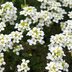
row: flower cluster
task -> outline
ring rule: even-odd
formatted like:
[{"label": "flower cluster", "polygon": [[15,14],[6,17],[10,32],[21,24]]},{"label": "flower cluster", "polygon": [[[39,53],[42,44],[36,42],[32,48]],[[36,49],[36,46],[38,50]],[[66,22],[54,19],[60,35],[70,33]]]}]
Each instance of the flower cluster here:
[{"label": "flower cluster", "polygon": [[14,24],[14,20],[18,19],[17,18],[17,14],[16,16],[17,10],[17,8],[13,6],[13,3],[11,2],[6,2],[6,3],[1,5],[1,10],[0,8],[1,13],[0,11],[1,21],[4,22],[10,22],[10,24]]},{"label": "flower cluster", "polygon": [[[68,67],[70,66],[62,59],[64,55],[65,56],[64,51],[63,51],[63,48],[67,47],[70,52],[72,50],[72,24],[71,23],[72,23],[72,20],[69,20],[63,23],[63,22],[61,23],[61,28],[62,28],[62,30],[63,32],[59,34],[56,34],[55,36],[51,36],[50,42],[52,43],[50,45],[48,45],[49,46],[49,51],[50,51],[50,53],[48,53],[47,59],[50,59],[51,61],[50,63],[47,63],[47,67],[45,68],[51,72],[52,69],[52,72],[54,71],[54,72],[57,72],[58,71],[59,72],[60,70],[63,70],[65,71],[68,72]],[[59,64],[56,65],[54,66],[54,69],[52,65],[51,69],[49,69],[50,65],[53,64],[53,65],[56,64],[55,62],[59,63]],[[58,65],[60,65],[60,63],[64,62],[63,65],[61,64],[61,67],[58,68]],[[65,65],[65,66],[64,66]],[[58,70],[59,70],[59,71]]]},{"label": "flower cluster", "polygon": [[38,19],[39,13],[38,13],[36,8],[32,6],[25,6],[24,8],[23,6],[23,11],[20,11],[20,15],[29,16],[30,19],[32,19],[33,23],[38,22]]},{"label": "flower cluster", "polygon": [[27,36],[31,36],[32,38],[27,40],[31,46],[32,44],[36,45],[36,42],[40,42],[38,43],[43,44],[44,43],[43,39],[44,35],[44,32],[39,28],[34,27],[34,28],[30,30],[27,34]]},{"label": "flower cluster", "polygon": [[23,37],[22,32],[14,31],[12,32],[11,32],[10,36],[14,44],[15,43],[19,43],[19,42]]},{"label": "flower cluster", "polygon": [[3,72],[4,71],[4,67],[1,66],[4,65],[5,65],[4,56],[4,54],[2,53],[0,53],[0,72]]},{"label": "flower cluster", "polygon": [[64,61],[60,61],[62,62],[53,62],[47,63],[47,65],[46,69],[50,71],[47,72],[63,72],[61,70],[67,71],[68,72],[67,67],[68,69],[68,64]]},{"label": "flower cluster", "polygon": [[9,35],[0,34],[0,53],[1,51],[5,51],[9,48],[12,48],[12,44],[11,39]]},{"label": "flower cluster", "polygon": [[64,45],[69,49],[67,50],[72,50],[72,20],[69,20],[63,23],[61,23],[61,27],[63,31],[63,35],[65,36],[64,39],[65,37],[65,41]]},{"label": "flower cluster", "polygon": [[0,32],[3,31],[6,26],[7,25],[3,22],[0,22]]},{"label": "flower cluster", "polygon": [[15,29],[19,29],[17,30],[23,32],[26,30],[30,30],[31,19],[27,18],[25,20],[21,20],[19,24],[17,23],[16,22]]},{"label": "flower cluster", "polygon": [[61,1],[63,6],[68,7],[69,5],[69,8],[72,8],[72,0],[59,0]]},{"label": "flower cluster", "polygon": [[[52,19],[49,19],[53,22],[54,22],[58,23],[60,19],[61,21],[64,17],[64,14],[68,14],[66,12],[62,7],[62,4],[58,1],[57,3],[57,0],[39,0],[37,1],[41,2],[41,7],[40,5],[41,10],[45,11],[46,9],[46,11],[51,13],[52,17]],[[51,18],[51,16],[47,15],[48,16]]]},{"label": "flower cluster", "polygon": [[30,68],[28,66],[29,60],[22,59],[22,61],[21,65],[17,65],[17,72],[26,72],[30,70]]},{"label": "flower cluster", "polygon": [[65,55],[63,51],[62,47],[58,46],[50,46],[49,49],[51,53],[48,53],[47,59],[54,60],[58,60],[62,59],[63,55],[64,57]]},{"label": "flower cluster", "polygon": [[41,27],[40,28],[44,26],[45,25],[49,27],[49,25],[53,22],[51,20],[53,17],[51,13],[52,12],[49,12],[45,10],[46,11],[40,10],[42,11],[37,13],[40,14],[38,16],[39,22],[37,26],[37,27]]},{"label": "flower cluster", "polygon": [[72,19],[72,11],[70,11],[68,15],[70,19],[71,17]]},{"label": "flower cluster", "polygon": [[23,6],[23,11],[20,12],[20,15],[24,15],[25,16],[30,15],[36,12],[36,8],[31,6],[25,6],[24,8]]},{"label": "flower cluster", "polygon": [[51,63],[47,63],[47,66],[44,68],[46,69],[50,72],[61,72],[62,70],[68,72],[68,69],[69,65],[65,62],[66,61],[62,59],[63,57],[64,56],[65,56],[63,49],[63,48],[58,45],[53,44],[55,45],[51,44],[50,43],[49,48],[50,54],[49,52],[46,58],[51,61],[49,62]]},{"label": "flower cluster", "polygon": [[[0,72],[3,72],[4,70],[3,64],[4,66],[5,64],[4,59],[4,55],[3,53],[10,50],[17,55],[19,55],[20,51],[24,49],[23,46],[22,41],[23,43],[22,38],[24,38],[23,34],[26,30],[26,34],[24,34],[28,37],[30,37],[30,39],[27,39],[27,41],[29,44],[30,45],[36,45],[38,43],[43,44],[45,43],[44,38],[45,33],[44,32],[43,30],[44,26],[50,27],[49,26],[54,23],[57,24],[59,23],[61,27],[62,31],[62,33],[53,35],[51,35],[50,42],[49,46],[48,44],[49,49],[49,53],[47,55],[46,59],[47,59],[51,62],[48,62],[46,67],[44,68],[50,72],[60,72],[64,71],[68,72],[68,67],[69,67],[68,63],[64,60],[63,59],[64,56],[66,56],[63,50],[67,47],[70,53],[72,50],[72,20],[66,20],[68,21],[63,20],[65,15],[68,16],[69,19],[72,19],[72,11],[66,11],[67,6],[69,9],[72,8],[72,0],[36,0],[41,3],[40,7],[40,11],[35,8],[34,6],[30,6],[26,5],[21,9],[23,10],[19,12],[20,14],[18,15],[22,15],[24,18],[20,20],[20,23],[14,23],[17,18],[17,8],[15,7],[14,6],[12,2],[7,2],[1,5],[0,11]],[[22,63],[19,65],[17,65],[17,72],[26,72],[30,70],[30,68],[28,66],[29,60],[22,59]],[[1,33],[3,31],[6,26],[6,24],[14,25],[14,31],[10,32],[12,33],[6,34]],[[63,22],[64,21],[66,22]]]}]

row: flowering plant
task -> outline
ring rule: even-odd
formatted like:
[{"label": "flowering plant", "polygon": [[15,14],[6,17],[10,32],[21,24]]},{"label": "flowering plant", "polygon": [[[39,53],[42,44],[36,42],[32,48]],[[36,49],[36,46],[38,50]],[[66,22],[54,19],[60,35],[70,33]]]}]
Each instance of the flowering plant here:
[{"label": "flowering plant", "polygon": [[1,0],[0,9],[0,72],[72,72],[72,0],[36,0],[34,1],[35,0],[28,1],[30,0],[10,0],[12,1],[6,0]]}]

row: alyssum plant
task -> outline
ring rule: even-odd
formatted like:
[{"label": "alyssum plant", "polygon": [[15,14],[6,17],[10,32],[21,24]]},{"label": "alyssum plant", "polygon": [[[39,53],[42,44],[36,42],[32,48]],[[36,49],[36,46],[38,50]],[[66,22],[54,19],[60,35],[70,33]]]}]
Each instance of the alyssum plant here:
[{"label": "alyssum plant", "polygon": [[[71,54],[72,50],[72,11],[67,11],[66,8],[72,9],[72,0],[36,0],[41,3],[40,7],[40,11],[39,11],[33,6],[29,6],[26,4],[26,0],[25,0],[25,4],[22,8],[22,9],[19,13],[19,15],[24,17],[26,18],[22,19],[17,23],[16,21],[18,17],[17,15],[17,11],[18,11],[16,7],[14,6],[12,2],[7,2],[3,4],[1,4],[0,11],[0,72],[4,72],[6,63],[4,59],[4,53],[10,50],[16,54],[17,55],[19,55],[21,50],[24,50],[24,48],[22,44],[21,43],[23,37],[24,39],[23,33],[26,32],[26,36],[29,37],[30,37],[27,41],[31,47],[31,45],[35,45],[39,43],[39,44],[44,45],[45,43],[44,38],[46,34],[44,32],[44,26],[47,26],[48,27],[54,23],[59,24],[61,26],[62,32],[59,34],[51,35],[50,40],[50,44],[48,44],[48,49],[49,51],[46,58],[48,62],[47,61],[47,66],[44,68],[49,72],[61,72],[66,71],[64,72],[69,72],[68,67],[69,69],[69,64],[65,61],[63,57],[66,56],[64,52],[64,50],[66,47]],[[21,62],[21,64],[17,64],[17,66],[15,71],[18,72],[26,72],[30,70],[30,66],[29,68],[28,64],[30,61],[31,60],[27,60],[23,58]],[[15,31],[10,32],[12,33],[6,34],[2,33],[5,29],[7,25],[7,22],[11,27],[13,24]],[[67,16],[70,17],[66,20],[64,20],[66,15]]]}]

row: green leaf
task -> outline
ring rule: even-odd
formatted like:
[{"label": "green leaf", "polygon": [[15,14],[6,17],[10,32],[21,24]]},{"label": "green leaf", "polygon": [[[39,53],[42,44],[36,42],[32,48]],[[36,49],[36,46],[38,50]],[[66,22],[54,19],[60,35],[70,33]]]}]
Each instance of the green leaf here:
[{"label": "green leaf", "polygon": [[13,4],[16,0],[12,0]]}]

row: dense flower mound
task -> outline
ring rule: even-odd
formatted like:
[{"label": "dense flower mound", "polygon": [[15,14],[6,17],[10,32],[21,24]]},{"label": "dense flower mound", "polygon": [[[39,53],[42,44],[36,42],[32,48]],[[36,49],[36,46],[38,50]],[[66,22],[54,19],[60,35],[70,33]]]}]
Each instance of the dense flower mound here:
[{"label": "dense flower mound", "polygon": [[27,40],[31,46],[33,43],[35,46],[36,42],[39,42],[41,44],[45,43],[44,42],[43,40],[44,32],[39,29],[41,28],[37,28],[35,27],[27,33],[27,35],[32,37],[32,39],[29,39]]},{"label": "dense flower mound", "polygon": [[[50,63],[47,63],[47,67],[45,68],[51,72],[52,69],[52,72],[55,71],[55,72],[57,71],[60,72],[62,70],[66,71],[66,72],[68,72],[68,67],[70,66],[62,59],[64,55],[65,56],[64,51],[63,51],[63,48],[66,48],[67,47],[70,52],[72,50],[72,24],[71,24],[72,23],[72,20],[69,20],[63,23],[61,23],[61,25],[63,32],[59,34],[57,34],[55,36],[51,36],[50,41],[51,42],[50,45],[48,45],[49,46],[50,53],[48,53],[47,59],[50,59],[51,61]],[[56,66],[54,70],[52,66],[51,69],[49,69],[50,67],[49,66],[50,64],[53,64],[54,65],[53,62],[56,64],[55,62],[58,62],[59,64],[57,64],[57,66],[55,65]],[[61,62],[61,66],[58,68],[58,65],[60,65]],[[64,62],[64,63],[63,62]],[[62,64],[63,63],[63,64]]]},{"label": "dense flower mound", "polygon": [[6,2],[6,3],[1,5],[1,10],[0,8],[1,14],[0,12],[1,20],[4,22],[10,22],[10,24],[14,24],[14,20],[18,19],[17,18],[17,14],[16,16],[17,10],[17,8],[13,6],[13,3],[11,2]]},{"label": "dense flower mound", "polygon": [[[21,10],[20,8],[20,11],[14,6],[13,2],[7,2],[3,4],[0,5],[0,72],[4,72],[5,69],[7,64],[5,61],[5,56],[6,52],[10,52],[17,56],[17,58],[21,56],[21,53],[24,53],[24,44],[29,44],[27,45],[32,46],[40,44],[43,46],[47,46],[49,51],[47,54],[46,58],[47,60],[47,66],[44,68],[49,72],[61,72],[66,71],[64,72],[69,72],[69,65],[65,59],[63,58],[67,56],[66,55],[64,49],[68,48],[69,53],[72,53],[72,9],[72,0],[37,0],[38,3],[40,3],[40,7],[38,8],[41,10],[36,10],[38,9],[34,6],[29,5],[31,6],[25,4],[25,6],[24,4]],[[21,58],[22,60],[20,64],[18,63],[19,61],[16,62],[19,64],[15,64],[16,68],[14,68],[15,70],[15,72],[25,72],[30,71],[30,67],[27,65],[31,62],[30,61],[29,59]],[[50,39],[50,44],[47,43],[46,40],[45,40],[48,35],[46,29],[45,31],[45,27],[50,28],[52,24],[56,24],[61,27],[61,32],[57,34],[51,34]],[[12,31],[8,32],[7,34],[6,30],[9,28],[6,26],[10,26],[13,27]],[[70,10],[66,10],[67,7]],[[31,56],[33,55],[29,54],[31,58]],[[24,42],[25,37],[26,39]],[[10,68],[12,69],[11,66]],[[11,30],[11,28],[9,29]],[[66,19],[67,18],[69,19]],[[49,30],[50,32],[50,29]]]}]

